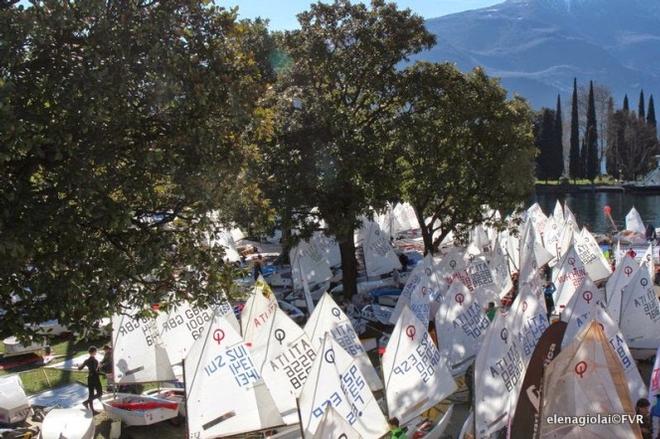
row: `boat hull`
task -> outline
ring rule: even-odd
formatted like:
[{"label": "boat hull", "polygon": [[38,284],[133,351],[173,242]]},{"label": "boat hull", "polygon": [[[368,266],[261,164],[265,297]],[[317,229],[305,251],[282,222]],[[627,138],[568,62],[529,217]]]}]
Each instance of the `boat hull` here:
[{"label": "boat hull", "polygon": [[[103,398],[101,402],[108,416],[113,419],[118,419],[128,426],[145,426],[150,425],[177,417],[179,414],[179,404],[171,400],[150,396],[118,393],[109,395]],[[129,409],[130,405],[134,405],[137,409]]]}]

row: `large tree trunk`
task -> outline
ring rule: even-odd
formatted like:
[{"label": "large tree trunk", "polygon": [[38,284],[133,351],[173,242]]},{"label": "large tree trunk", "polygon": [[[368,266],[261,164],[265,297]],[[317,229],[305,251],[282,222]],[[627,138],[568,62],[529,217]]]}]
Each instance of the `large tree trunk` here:
[{"label": "large tree trunk", "polygon": [[434,252],[432,234],[432,228],[433,224],[427,226],[425,222],[425,218],[421,215],[422,209],[419,209],[415,206],[413,206],[419,224],[423,239],[424,245],[424,255],[429,253],[433,254]]},{"label": "large tree trunk", "polygon": [[337,237],[341,255],[342,277],[343,292],[344,298],[350,300],[357,291],[357,263],[355,255],[355,246],[353,234],[346,236]]}]

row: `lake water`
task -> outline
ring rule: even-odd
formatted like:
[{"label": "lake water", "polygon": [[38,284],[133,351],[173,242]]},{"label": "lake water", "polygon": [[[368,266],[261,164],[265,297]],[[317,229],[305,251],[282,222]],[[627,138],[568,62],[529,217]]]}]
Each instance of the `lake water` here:
[{"label": "lake water", "polygon": [[568,204],[569,208],[573,211],[580,225],[586,225],[591,232],[604,233],[611,229],[609,222],[604,215],[603,208],[608,204],[612,210],[611,214],[620,231],[625,227],[625,216],[633,206],[638,210],[645,224],[653,224],[656,228],[660,226],[660,195],[650,195],[604,192],[586,192],[584,193],[559,195],[555,194],[537,194],[532,201],[537,201],[547,215],[552,213],[557,199]]}]

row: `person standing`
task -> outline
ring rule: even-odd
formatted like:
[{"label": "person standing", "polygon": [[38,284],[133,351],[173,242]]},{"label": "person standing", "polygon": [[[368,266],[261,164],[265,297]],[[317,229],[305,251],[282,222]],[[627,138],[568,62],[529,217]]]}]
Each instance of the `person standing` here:
[{"label": "person standing", "polygon": [[643,439],[652,439],[652,430],[650,414],[650,404],[649,400],[645,398],[642,398],[637,401],[636,406],[636,414],[642,416],[642,422],[640,423],[640,427]]},{"label": "person standing", "polygon": [[486,315],[491,323],[495,317],[496,312],[495,303],[493,302],[489,302],[486,311]]},{"label": "person standing", "polygon": [[253,263],[253,277],[255,281],[257,280],[259,276],[263,274],[262,267],[262,255],[258,254],[257,258]]},{"label": "person standing", "polygon": [[88,349],[89,356],[82,364],[78,366],[78,370],[81,370],[87,366],[88,372],[88,376],[87,381],[89,396],[87,401],[83,402],[84,407],[92,410],[93,415],[97,414],[93,407],[93,399],[99,399],[102,395],[102,387],[99,374],[99,363],[96,358],[97,348],[93,346]]}]

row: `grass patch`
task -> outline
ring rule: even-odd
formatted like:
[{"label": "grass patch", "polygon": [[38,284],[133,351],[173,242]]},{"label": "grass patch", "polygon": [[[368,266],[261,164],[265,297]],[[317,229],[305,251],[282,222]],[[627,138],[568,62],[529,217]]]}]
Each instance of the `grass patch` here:
[{"label": "grass patch", "polygon": [[[79,372],[75,371],[46,368],[37,363],[35,364],[17,367],[9,370],[0,370],[0,376],[10,374],[19,374],[23,383],[26,393],[31,394],[38,393],[45,390],[69,384],[78,381],[86,386],[87,372],[84,371]],[[73,335],[65,335],[51,340],[50,344],[52,353],[54,356],[52,363],[54,363],[86,353],[90,345],[101,347],[110,341],[107,337],[91,341],[81,340],[76,340]],[[0,353],[4,353],[4,345],[0,343]],[[102,377],[102,385],[106,385],[105,377]]]}]

